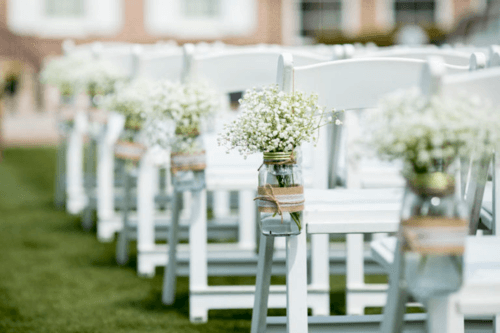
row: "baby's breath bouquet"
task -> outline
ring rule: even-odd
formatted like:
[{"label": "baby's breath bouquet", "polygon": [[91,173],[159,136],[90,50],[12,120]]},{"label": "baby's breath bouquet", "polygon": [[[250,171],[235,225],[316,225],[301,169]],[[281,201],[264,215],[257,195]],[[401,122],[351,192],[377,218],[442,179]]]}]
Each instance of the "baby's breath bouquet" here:
[{"label": "baby's breath bouquet", "polygon": [[204,147],[200,135],[202,122],[217,111],[219,107],[220,95],[205,84],[197,82],[180,83],[167,81],[163,81],[156,85],[151,91],[145,128],[146,134],[151,145],[157,145],[165,149],[169,148],[171,152],[170,160],[171,172],[177,176],[172,179],[177,190],[186,189],[197,189],[204,186],[204,175],[201,171],[206,168]]},{"label": "baby's breath bouquet", "polygon": [[493,152],[500,142],[500,134],[498,130],[500,123],[500,116],[482,101],[473,97],[463,96],[448,98],[437,95],[430,98],[424,97],[417,88],[394,93],[382,99],[377,110],[373,110],[369,116],[370,132],[366,139],[368,145],[375,149],[380,157],[390,160],[402,160],[405,165],[404,173],[407,178],[413,178],[417,175],[439,171],[444,173],[454,160],[461,157],[470,157],[472,153],[479,156]]},{"label": "baby's breath bouquet", "polygon": [[302,92],[286,93],[280,90],[277,85],[271,85],[261,89],[248,90],[240,101],[243,112],[241,116],[231,124],[225,125],[224,132],[220,134],[218,140],[220,145],[226,146],[228,150],[237,149],[244,156],[258,152],[271,153],[278,152],[291,153],[304,142],[316,141],[318,129],[335,118],[336,123],[341,124],[335,112],[327,113],[317,104],[318,96],[314,94],[308,95]]},{"label": "baby's breath bouquet", "polygon": [[[297,160],[297,149],[303,143],[317,140],[318,128],[333,121],[340,124],[336,111],[328,112],[318,105],[318,96],[314,94],[308,95],[299,91],[288,93],[282,92],[276,84],[259,89],[248,90],[240,101],[243,112],[233,123],[225,126],[223,133],[219,134],[218,140],[220,145],[226,146],[228,150],[237,149],[245,157],[250,154],[260,152],[264,154],[264,168],[260,167],[258,197],[258,204],[261,214],[261,229],[263,233],[277,235],[288,235],[301,233],[301,213],[304,201],[303,196],[302,178],[300,164]],[[280,215],[280,221],[275,220],[276,214]]]},{"label": "baby's breath bouquet", "polygon": [[142,79],[127,83],[118,83],[114,92],[104,97],[102,105],[104,109],[120,113],[125,116],[125,128],[115,146],[115,156],[129,161],[136,162],[140,159],[147,147],[143,145],[143,141],[141,130],[143,126],[145,115],[148,110],[150,91],[155,85],[154,82]]},{"label": "baby's breath bouquet", "polygon": [[102,104],[105,109],[123,114],[125,117],[125,131],[129,133],[129,137],[125,137],[123,138],[131,142],[135,133],[141,129],[148,110],[150,92],[155,83],[144,79],[141,79],[128,84],[124,83],[117,84],[115,92],[105,97]]},{"label": "baby's breath bouquet", "polygon": [[[470,95],[448,97],[443,95],[425,96],[417,89],[398,91],[384,98],[377,109],[369,116],[370,132],[367,138],[368,145],[375,149],[379,156],[391,160],[402,160],[405,166],[404,175],[407,180],[407,185],[401,210],[401,221],[398,236],[403,251],[405,278],[409,288],[419,301],[424,301],[437,294],[444,295],[457,291],[462,283],[462,256],[464,252],[466,236],[469,231],[474,231],[474,219],[469,216],[469,209],[463,201],[463,195],[456,187],[453,166],[458,159],[474,156],[481,161],[484,155],[490,155],[500,142],[498,131],[500,124],[500,115],[483,101]],[[439,274],[435,274],[435,267],[439,267]]]},{"label": "baby's breath bouquet", "polygon": [[115,84],[118,82],[125,81],[126,77],[123,72],[112,63],[104,60],[90,60],[86,62],[76,70],[79,78],[79,83],[90,97],[93,105],[97,104],[99,98],[113,92],[115,88]]},{"label": "baby's breath bouquet", "polygon": [[83,59],[74,57],[58,57],[50,61],[45,65],[40,77],[42,83],[52,85],[58,88],[63,99],[68,100],[77,92],[79,87],[78,68],[81,68],[85,62]]},{"label": "baby's breath bouquet", "polygon": [[197,138],[201,131],[201,126],[204,119],[213,115],[220,108],[220,95],[206,84],[196,82],[183,83],[167,81],[162,81],[151,90],[147,126],[148,135],[152,143],[157,144],[165,148],[169,147],[176,152],[190,153],[199,152],[201,148],[197,143]]}]

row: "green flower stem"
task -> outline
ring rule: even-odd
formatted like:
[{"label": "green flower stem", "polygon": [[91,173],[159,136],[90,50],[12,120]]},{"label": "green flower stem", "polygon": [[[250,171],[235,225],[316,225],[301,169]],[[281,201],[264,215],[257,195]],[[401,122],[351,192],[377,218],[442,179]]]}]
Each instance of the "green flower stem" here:
[{"label": "green flower stem", "polygon": [[[278,182],[279,187],[290,187],[294,185],[293,173],[292,172],[292,177],[286,176],[282,176],[276,175],[276,178]],[[302,228],[300,217],[300,212],[291,212],[290,215],[298,227],[300,232]],[[278,167],[282,167],[284,166],[276,165],[275,168]]]}]

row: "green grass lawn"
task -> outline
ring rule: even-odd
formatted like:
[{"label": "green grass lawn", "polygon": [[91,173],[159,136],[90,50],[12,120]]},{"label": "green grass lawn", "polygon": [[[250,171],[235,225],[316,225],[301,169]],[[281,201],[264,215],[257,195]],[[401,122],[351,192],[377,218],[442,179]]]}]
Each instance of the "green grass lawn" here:
[{"label": "green grass lawn", "polygon": [[[6,149],[0,168],[0,332],[163,332],[250,332],[251,310],[238,310],[210,311],[208,324],[190,324],[188,313],[188,278],[178,278],[177,302],[172,307],[161,304],[161,289],[163,270],[158,270],[155,279],[138,278],[136,274],[134,256],[127,267],[119,267],[115,261],[115,243],[102,244],[97,241],[95,233],[82,231],[79,218],[56,210],[53,205],[53,196],[56,150],[52,148]],[[332,293],[331,314],[345,314],[345,278],[336,276],[331,278]],[[210,284],[254,284],[254,278],[235,277],[219,278],[209,278]],[[285,310],[271,310],[270,315],[283,315]],[[382,281],[385,277],[371,277],[372,282]],[[283,278],[276,278],[273,282],[284,283]]]}]

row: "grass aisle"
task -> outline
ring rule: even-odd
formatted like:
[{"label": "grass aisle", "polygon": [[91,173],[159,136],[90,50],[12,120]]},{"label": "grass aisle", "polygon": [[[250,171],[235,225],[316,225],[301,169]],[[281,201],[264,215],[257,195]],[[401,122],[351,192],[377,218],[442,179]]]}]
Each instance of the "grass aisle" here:
[{"label": "grass aisle", "polygon": [[[151,332],[221,332],[250,332],[251,310],[223,311],[211,311],[208,324],[190,324],[188,313],[188,278],[180,278],[178,282],[177,302],[172,306],[161,305],[161,289],[163,270],[158,270],[155,279],[142,279],[136,276],[135,261],[124,267],[119,267],[115,261],[115,243],[101,244],[97,240],[94,232],[84,232],[80,225],[80,220],[54,208],[53,203],[53,191],[56,150],[49,148],[31,149],[9,149],[5,151],[4,160],[0,165],[0,332]],[[332,314],[342,314],[344,310],[344,278],[332,278]],[[253,284],[254,278],[210,278],[210,284],[228,284],[232,283]],[[283,310],[273,310],[272,315],[284,314]]]}]

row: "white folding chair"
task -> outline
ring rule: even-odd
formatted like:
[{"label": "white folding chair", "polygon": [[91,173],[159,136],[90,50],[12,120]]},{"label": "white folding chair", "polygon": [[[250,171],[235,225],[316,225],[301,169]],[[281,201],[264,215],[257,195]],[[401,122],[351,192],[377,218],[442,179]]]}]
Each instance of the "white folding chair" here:
[{"label": "white folding chair", "polygon": [[[305,262],[306,234],[344,233],[357,236],[362,244],[362,233],[393,232],[397,229],[402,190],[389,190],[385,189],[375,190],[341,190],[331,189],[321,193],[310,190],[305,192],[307,202],[304,217],[306,224],[305,232],[297,236],[287,237],[287,325],[289,332],[308,332],[307,320],[306,285],[307,270]],[[364,109],[376,107],[378,100],[381,96],[398,89],[408,88],[418,84],[425,62],[420,60],[386,58],[346,60],[294,68],[291,55],[284,55],[280,58],[278,82],[284,91],[300,90],[306,92],[313,92],[319,94],[319,103],[328,108],[345,109],[347,114],[353,109]],[[257,281],[257,292],[252,321],[252,332],[261,332],[265,331],[270,273],[268,269],[272,255],[270,251],[273,238],[261,235]],[[352,264],[348,257],[353,253],[347,248],[347,271],[348,291],[371,291],[381,295],[381,291],[364,284],[362,274],[359,280],[350,279],[349,275],[356,275],[363,271],[363,261]],[[447,66],[451,72],[466,71],[464,67]],[[347,204],[338,198],[349,198]],[[357,202],[356,197],[364,198]],[[316,197],[321,199],[315,203]],[[359,246],[354,250],[359,252]]]},{"label": "white folding chair", "polygon": [[[346,116],[345,128],[334,128],[334,137],[337,141],[332,141],[333,155],[330,159],[331,166],[330,177],[330,185],[339,176],[335,171],[339,169],[339,161],[343,161],[345,171],[341,171],[347,188],[382,188],[386,187],[401,188],[404,184],[404,180],[400,173],[401,165],[396,163],[381,162],[374,158],[364,159],[355,164],[356,168],[349,168],[350,163],[346,156],[346,151],[352,142],[356,142],[361,137],[360,120],[359,113],[349,112]],[[442,55],[446,64],[456,63],[460,59],[460,63],[464,63],[465,54],[458,52],[433,48],[422,48],[418,49],[410,48],[393,48],[389,51],[365,53],[359,59],[366,59],[369,54],[375,55],[380,54],[391,58],[401,55],[408,59],[418,59],[426,55],[432,56],[438,54]],[[380,295],[380,290],[386,287],[370,285],[360,289],[355,287],[347,293],[347,314],[363,314],[365,307],[378,305],[386,298]],[[348,266],[355,267],[347,277],[347,286],[363,285],[364,276],[363,269],[364,256],[363,245],[363,239],[361,235],[347,235]],[[476,53],[466,57],[471,69],[485,67],[486,58],[480,53]],[[373,238],[385,237],[383,234],[373,234]],[[463,177],[465,180],[467,168],[464,173]],[[461,66],[465,71],[465,66]],[[366,289],[367,293],[362,291]]]},{"label": "white folding chair", "polygon": [[[92,212],[95,208],[97,215],[97,237],[102,242],[108,242],[113,240],[115,232],[121,228],[121,220],[115,212],[115,180],[114,173],[115,165],[113,147],[124,126],[124,118],[116,114],[111,116],[110,110],[89,110],[91,120],[100,112],[100,122],[93,125],[99,128],[95,136],[90,135],[91,141],[88,147],[90,152],[94,143],[97,148],[97,152],[95,162],[93,154],[88,154],[88,171],[94,170],[94,162],[96,172],[94,185],[93,175],[87,178],[89,203],[82,221],[87,228],[92,227]],[[131,44],[105,45],[98,43],[94,43],[91,48],[95,59],[106,61],[123,71],[127,77],[131,78],[135,77],[137,70],[137,58],[141,50],[139,46]]]},{"label": "white folding chair", "polygon": [[[206,190],[192,192],[192,216],[189,239],[190,249],[190,321],[204,322],[208,319],[208,309],[252,308],[255,289],[251,286],[208,286],[207,277],[208,268],[207,249],[206,226]],[[185,73],[186,80],[204,80],[223,94],[240,91],[256,86],[263,86],[275,82],[277,61],[280,53],[275,49],[251,49],[233,50],[210,55],[189,55],[190,49],[186,48],[189,57],[186,62]],[[255,250],[255,211],[253,200],[257,183],[256,171],[261,161],[250,158],[246,163],[242,157],[232,160],[236,154],[226,155],[224,150],[210,143],[207,147],[207,161],[206,178],[207,190],[239,191],[239,244],[235,247],[229,244],[231,251],[225,257],[238,257],[244,261],[256,262]],[[172,304],[175,297],[175,284],[176,268],[174,260],[177,241],[174,230],[169,241],[169,258],[164,284],[164,303]],[[311,295],[310,304],[315,314],[327,314],[329,305],[328,280],[320,285],[312,285],[310,289]],[[296,56],[298,62],[310,64],[328,60],[324,57],[299,51]],[[270,302],[272,307],[285,307],[284,288],[275,288]],[[326,237],[320,237],[311,245],[315,247],[322,246],[323,252],[328,252],[328,242]],[[324,167],[322,172],[318,172],[318,177],[323,174],[326,181],[326,161],[323,161]],[[251,270],[255,271],[254,265]]]},{"label": "white folding chair", "polygon": [[[398,282],[402,279],[401,264],[402,256],[399,241],[390,238],[372,243],[372,250],[390,269],[388,301],[384,314],[384,321],[382,327],[382,332],[399,332],[402,324],[402,313],[401,308],[406,300],[406,291],[401,289],[403,284]],[[446,96],[453,96],[464,93],[471,94],[489,101],[493,105],[500,105],[500,99],[497,92],[500,87],[500,67],[464,74],[459,74],[441,77],[443,73],[430,73],[434,76],[427,79],[437,82],[434,86],[440,88],[440,93]],[[463,331],[463,319],[454,311],[455,297],[458,297],[458,302],[469,304],[472,296],[468,286],[469,281],[465,280],[463,288],[464,297],[461,301],[459,296],[453,295],[430,302],[430,328],[435,328],[433,332],[458,332]],[[466,194],[466,198],[470,214],[470,224],[469,233],[475,235],[479,218],[481,204],[488,173],[488,168],[490,164],[490,157],[478,159],[471,169]],[[480,251],[473,251],[473,253],[465,253],[465,263],[480,262],[491,254]],[[482,307],[483,314],[490,314],[499,315],[499,311],[494,312],[486,307]],[[482,312],[477,308],[475,311],[466,310],[462,312],[477,314]],[[492,281],[500,286],[500,278],[498,274]],[[500,257],[496,254],[496,270],[500,265]],[[493,304],[497,310],[500,306],[500,300]],[[472,289],[479,290],[482,287],[475,285]],[[490,274],[497,274],[493,269]],[[438,306],[441,310],[435,310]]]},{"label": "white folding chair", "polygon": [[87,198],[84,187],[83,158],[83,141],[88,125],[87,117],[81,106],[76,106],[77,108],[76,114],[74,120],[74,126],[68,138],[66,149],[66,210],[71,214],[78,214],[83,211],[87,204]]}]

